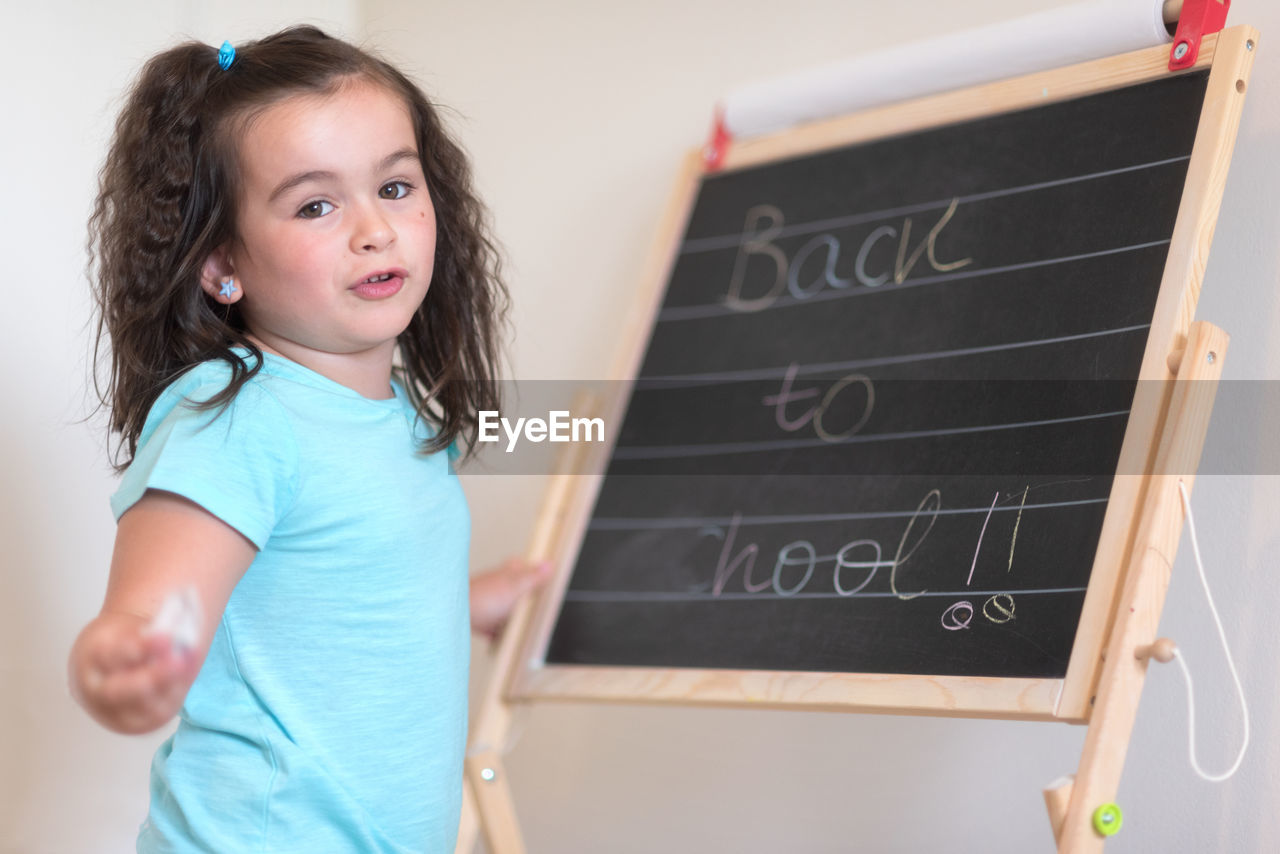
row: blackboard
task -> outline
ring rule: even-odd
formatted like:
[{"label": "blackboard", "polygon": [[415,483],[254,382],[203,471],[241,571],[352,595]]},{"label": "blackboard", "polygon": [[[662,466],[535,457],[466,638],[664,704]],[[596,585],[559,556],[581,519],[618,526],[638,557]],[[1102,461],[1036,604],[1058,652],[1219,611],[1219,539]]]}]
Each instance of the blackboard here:
[{"label": "blackboard", "polygon": [[546,651],[546,663],[821,672],[1060,678],[1067,669],[1174,229],[1209,73],[1203,71],[702,177]]},{"label": "blackboard", "polygon": [[1089,724],[1076,774],[1052,782],[1043,794],[1059,851],[1102,850],[1096,817],[1112,810],[1153,645],[1230,337],[1196,310],[1259,34],[1243,25],[1204,37],[1191,71],[1170,73],[1167,45],[823,119],[711,152],[726,171],[709,174],[704,150],[686,156],[620,328],[616,389],[590,400],[593,382],[578,390],[574,415],[604,416],[607,442],[568,447],[547,485],[527,554],[556,568],[545,589],[517,605],[493,658],[497,673],[475,717],[466,771],[491,848],[518,848],[515,813],[500,764],[517,704],[538,701],[592,701],[1021,719]]}]

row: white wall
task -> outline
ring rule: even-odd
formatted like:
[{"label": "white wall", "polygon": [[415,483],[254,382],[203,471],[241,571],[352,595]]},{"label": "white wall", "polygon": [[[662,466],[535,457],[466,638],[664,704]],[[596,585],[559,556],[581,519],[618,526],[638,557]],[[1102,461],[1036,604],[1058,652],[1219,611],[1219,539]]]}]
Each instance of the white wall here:
[{"label": "white wall", "polygon": [[[84,225],[117,96],[145,57],[187,33],[214,44],[251,37],[304,17],[382,47],[454,110],[507,253],[516,310],[515,375],[524,379],[594,377],[628,327],[630,299],[681,154],[704,139],[716,98],[743,82],[1056,4],[1047,0],[901,0],[892,4],[797,0],[782,4],[743,0],[449,3],[395,0],[215,4],[63,1],[4,11],[1,243],[6,261],[0,389],[5,400],[0,474],[9,487],[0,502],[0,853],[127,852],[145,811],[149,754],[165,735],[124,738],[98,729],[67,699],[62,669],[73,636],[100,606],[113,528],[106,501],[111,489],[100,425],[84,426],[88,301],[82,273]],[[541,704],[528,713],[508,766],[529,849],[539,852],[803,852],[956,850],[1026,852],[1052,848],[1039,788],[1076,765],[1084,730],[1061,725],[822,714]],[[1148,680],[1119,798],[1127,823],[1109,851],[1247,852],[1280,850],[1276,656],[1280,646],[1270,624],[1280,593],[1268,572],[1277,565],[1280,477],[1241,474],[1199,477],[1195,496],[1201,539],[1254,714],[1254,747],[1236,779],[1214,787],[1196,780],[1187,766],[1184,690],[1174,670],[1157,669]],[[1280,171],[1274,157],[1280,132],[1280,9],[1265,0],[1235,0],[1230,21],[1257,25],[1264,32],[1198,313],[1232,333],[1227,378],[1279,379]],[[1217,770],[1233,757],[1240,731],[1231,690],[1184,539],[1161,629],[1180,641],[1197,676],[1202,761]],[[537,478],[469,477],[478,566],[522,549],[542,486]],[[1275,445],[1277,413],[1260,407],[1255,416],[1214,421],[1207,451],[1239,473],[1262,470],[1254,458]]]}]

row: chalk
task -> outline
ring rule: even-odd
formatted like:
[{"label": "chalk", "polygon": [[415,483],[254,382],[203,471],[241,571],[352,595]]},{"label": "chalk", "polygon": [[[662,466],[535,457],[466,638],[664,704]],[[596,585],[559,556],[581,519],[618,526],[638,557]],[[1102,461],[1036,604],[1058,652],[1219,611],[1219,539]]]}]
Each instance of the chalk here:
[{"label": "chalk", "polygon": [[173,591],[166,597],[157,613],[143,633],[148,636],[158,634],[170,637],[177,651],[185,653],[194,650],[198,641],[203,621],[202,615],[203,611],[199,595],[194,586],[188,585]]}]

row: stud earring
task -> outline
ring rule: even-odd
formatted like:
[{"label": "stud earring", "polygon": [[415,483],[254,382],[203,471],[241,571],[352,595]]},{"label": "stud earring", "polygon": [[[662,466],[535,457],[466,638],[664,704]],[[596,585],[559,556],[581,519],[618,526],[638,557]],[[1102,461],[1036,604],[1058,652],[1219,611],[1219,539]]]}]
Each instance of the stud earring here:
[{"label": "stud earring", "polygon": [[237,294],[237,289],[235,285],[235,281],[233,277],[226,277],[221,280],[220,296],[230,298]]}]

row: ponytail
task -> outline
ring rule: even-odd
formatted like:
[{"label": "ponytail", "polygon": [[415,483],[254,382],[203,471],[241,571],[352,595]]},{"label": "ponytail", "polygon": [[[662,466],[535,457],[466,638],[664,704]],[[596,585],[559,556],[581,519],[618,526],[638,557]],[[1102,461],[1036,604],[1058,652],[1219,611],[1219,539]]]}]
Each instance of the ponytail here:
[{"label": "ponytail", "polygon": [[[157,55],[144,66],[117,121],[111,147],[99,177],[99,192],[89,223],[90,278],[98,311],[94,364],[108,366],[105,379],[97,369],[93,375],[100,402],[110,407],[110,429],[121,436],[125,460],[113,460],[120,471],[132,460],[146,415],[162,389],[185,370],[206,359],[223,356],[241,378],[236,388],[260,367],[260,352],[246,339],[237,311],[211,302],[199,286],[204,258],[233,235],[233,196],[227,152],[219,149],[215,125],[218,119],[209,109],[211,86],[220,73],[216,49],[193,41]],[[230,352],[230,346],[247,347],[259,362],[250,368]],[[224,393],[209,403],[218,406],[233,395]],[[101,351],[110,337],[109,359]]]}]

